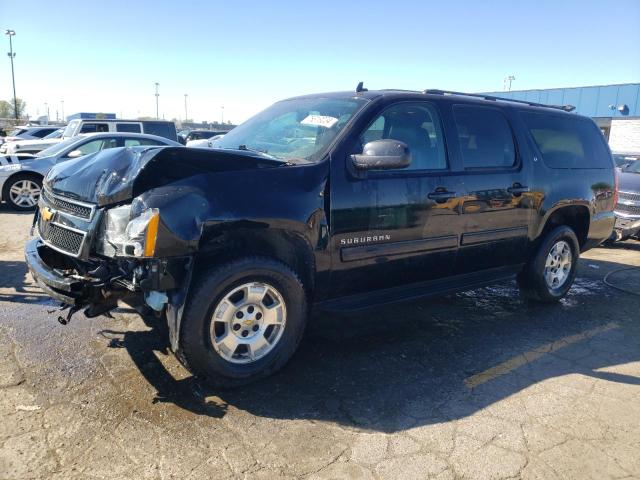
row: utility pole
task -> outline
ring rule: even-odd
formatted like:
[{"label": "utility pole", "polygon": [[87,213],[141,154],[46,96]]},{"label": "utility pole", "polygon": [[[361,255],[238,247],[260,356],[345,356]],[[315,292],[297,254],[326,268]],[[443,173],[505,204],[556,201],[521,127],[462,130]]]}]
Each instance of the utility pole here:
[{"label": "utility pole", "polygon": [[[511,91],[512,81],[516,79],[514,75],[510,75],[506,77],[505,76],[503,83],[503,91]],[[508,90],[507,87],[507,83],[508,85]]]},{"label": "utility pole", "polygon": [[14,65],[14,58],[16,54],[13,52],[12,45],[12,37],[16,34],[14,30],[8,29],[4,33],[9,37],[10,47],[10,52],[7,54],[10,58],[11,63],[12,81],[13,86],[14,108],[14,114],[16,121],[19,121],[19,116],[17,100],[15,84]]},{"label": "utility pole", "polygon": [[184,95],[184,99],[185,117],[185,123],[188,119],[187,100],[188,94],[185,93]]},{"label": "utility pole", "polygon": [[159,117],[159,90],[158,92],[159,83],[157,82],[155,82],[155,87],[156,107],[156,118],[158,121]]}]

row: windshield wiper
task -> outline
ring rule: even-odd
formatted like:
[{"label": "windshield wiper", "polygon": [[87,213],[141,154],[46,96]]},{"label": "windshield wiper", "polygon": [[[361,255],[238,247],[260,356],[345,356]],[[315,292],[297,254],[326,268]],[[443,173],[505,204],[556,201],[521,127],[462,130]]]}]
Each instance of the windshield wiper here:
[{"label": "windshield wiper", "polygon": [[279,160],[281,161],[281,159],[269,154],[266,150],[262,150],[254,148],[249,147],[245,144],[242,144],[237,147],[237,150],[246,151],[248,151],[262,155],[272,159]]}]

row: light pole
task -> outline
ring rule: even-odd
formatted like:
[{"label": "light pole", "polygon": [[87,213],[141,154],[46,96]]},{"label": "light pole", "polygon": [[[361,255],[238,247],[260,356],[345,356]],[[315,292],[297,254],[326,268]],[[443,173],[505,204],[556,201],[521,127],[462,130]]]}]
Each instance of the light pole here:
[{"label": "light pole", "polygon": [[14,108],[14,114],[16,121],[19,121],[19,116],[15,85],[14,66],[14,58],[16,54],[13,52],[12,45],[12,37],[16,34],[14,30],[8,29],[4,33],[9,37],[10,47],[10,52],[7,54],[10,58],[11,62],[12,82],[13,86]]},{"label": "light pole", "polygon": [[224,106],[221,106],[221,124],[224,124]]},{"label": "light pole", "polygon": [[[514,75],[510,75],[506,77],[505,76],[503,83],[503,89],[504,91],[511,91],[512,81],[516,79]],[[507,89],[507,82],[508,84],[508,90]]]},{"label": "light pole", "polygon": [[184,99],[185,117],[185,122],[187,122],[188,118],[187,101],[188,94],[185,93],[184,95]]},{"label": "light pole", "polygon": [[156,118],[158,121],[159,117],[159,90],[158,92],[159,83],[157,82],[155,82],[155,87],[156,107]]}]

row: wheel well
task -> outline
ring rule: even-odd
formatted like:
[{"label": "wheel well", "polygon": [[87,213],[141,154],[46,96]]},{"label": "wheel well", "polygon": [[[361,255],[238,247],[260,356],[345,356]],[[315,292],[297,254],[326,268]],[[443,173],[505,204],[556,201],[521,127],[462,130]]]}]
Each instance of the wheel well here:
[{"label": "wheel well", "polygon": [[203,270],[247,256],[261,256],[271,258],[282,262],[294,271],[301,280],[306,292],[310,295],[314,288],[315,272],[315,260],[310,245],[303,237],[283,230],[268,230],[242,229],[225,233],[201,245],[200,251],[195,263],[196,274]]},{"label": "wheel well", "polygon": [[30,177],[39,180],[41,183],[44,177],[44,176],[36,172],[26,171],[17,171],[17,172],[8,177],[5,181],[3,185],[2,191],[0,193],[1,200],[5,200],[5,192],[8,188],[11,181],[15,178],[19,176],[24,177]]},{"label": "wheel well", "polygon": [[551,230],[559,226],[565,225],[570,227],[574,230],[580,246],[582,248],[586,242],[588,234],[590,221],[590,214],[588,208],[584,206],[573,205],[559,208],[553,212],[547,220],[541,235],[541,239]]}]

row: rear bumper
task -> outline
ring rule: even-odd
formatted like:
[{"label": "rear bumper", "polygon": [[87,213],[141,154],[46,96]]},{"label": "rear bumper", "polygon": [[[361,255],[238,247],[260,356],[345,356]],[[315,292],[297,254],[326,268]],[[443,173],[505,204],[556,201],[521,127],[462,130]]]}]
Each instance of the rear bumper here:
[{"label": "rear bumper", "polygon": [[634,216],[623,216],[616,214],[616,221],[614,229],[617,238],[622,239],[637,235],[640,233],[640,217]]}]

